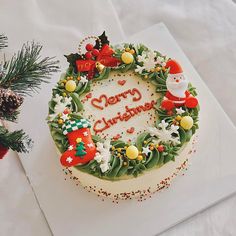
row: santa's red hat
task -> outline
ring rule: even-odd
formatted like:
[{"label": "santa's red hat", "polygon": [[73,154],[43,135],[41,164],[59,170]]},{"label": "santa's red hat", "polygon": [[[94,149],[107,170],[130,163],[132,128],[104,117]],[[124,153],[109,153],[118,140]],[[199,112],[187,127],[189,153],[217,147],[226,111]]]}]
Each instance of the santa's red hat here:
[{"label": "santa's red hat", "polygon": [[179,63],[175,60],[172,59],[168,61],[167,62],[165,67],[168,69],[169,67],[170,69],[169,73],[172,74],[176,74],[181,73],[183,72],[182,68]]}]

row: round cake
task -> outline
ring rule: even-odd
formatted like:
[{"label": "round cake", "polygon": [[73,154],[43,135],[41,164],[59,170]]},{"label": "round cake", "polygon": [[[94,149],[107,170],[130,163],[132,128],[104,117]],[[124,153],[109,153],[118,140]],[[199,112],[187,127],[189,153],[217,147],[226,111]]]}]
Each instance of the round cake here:
[{"label": "round cake", "polygon": [[111,46],[105,33],[99,36],[89,36],[80,42],[78,52],[66,56],[69,66],[65,73],[63,73],[52,93],[52,98],[49,102],[49,109],[48,122],[51,134],[60,155],[60,161],[66,174],[69,174],[90,192],[94,192],[99,196],[112,198],[113,200],[137,198],[141,200],[151,194],[169,186],[172,179],[185,169],[190,155],[193,151],[193,145],[196,131],[198,127],[198,121],[199,107],[196,90],[185,76],[182,68],[178,61],[149,48],[142,44],[125,43],[120,45]]}]

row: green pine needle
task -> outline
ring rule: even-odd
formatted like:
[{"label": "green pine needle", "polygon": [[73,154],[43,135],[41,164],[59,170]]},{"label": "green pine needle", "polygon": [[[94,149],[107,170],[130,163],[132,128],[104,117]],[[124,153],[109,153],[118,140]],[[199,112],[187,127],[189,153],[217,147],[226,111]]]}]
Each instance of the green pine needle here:
[{"label": "green pine needle", "polygon": [[2,49],[6,47],[7,47],[7,37],[5,35],[1,34],[0,35],[0,49]]},{"label": "green pine needle", "polygon": [[32,147],[32,140],[27,136],[23,130],[13,131],[15,132],[9,132],[6,128],[2,127],[0,127],[0,144],[5,147],[8,148],[12,149],[13,151],[20,152],[20,153],[23,152],[23,153],[28,152],[28,149]]},{"label": "green pine needle", "polygon": [[34,42],[28,43],[23,45],[22,49],[8,62],[7,62],[5,66],[6,70],[6,74],[0,81],[0,86],[5,88],[9,88],[18,93],[22,95],[31,95],[31,93],[36,91],[40,88],[40,84],[43,82],[47,83],[51,76],[53,72],[59,71],[58,62],[49,57],[41,58],[40,54],[42,49],[42,46]]},{"label": "green pine needle", "polygon": [[19,113],[18,109],[17,111],[15,111],[11,113],[10,114],[5,112],[6,113],[1,113],[0,111],[0,119],[13,122],[17,122],[15,121],[17,120]]}]

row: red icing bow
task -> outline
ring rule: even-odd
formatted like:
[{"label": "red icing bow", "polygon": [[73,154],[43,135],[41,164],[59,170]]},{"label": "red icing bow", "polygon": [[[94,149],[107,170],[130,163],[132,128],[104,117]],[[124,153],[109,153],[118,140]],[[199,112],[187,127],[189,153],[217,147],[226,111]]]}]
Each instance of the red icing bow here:
[{"label": "red icing bow", "polygon": [[96,58],[95,60],[90,59],[82,60],[78,60],[76,61],[77,69],[80,72],[88,72],[88,78],[91,79],[94,75],[94,71],[96,67],[96,62],[100,62],[103,65],[107,67],[114,67],[118,65],[120,61],[120,60],[112,56],[114,52],[114,50],[107,44],[105,44],[101,49],[99,52],[99,54]]}]

